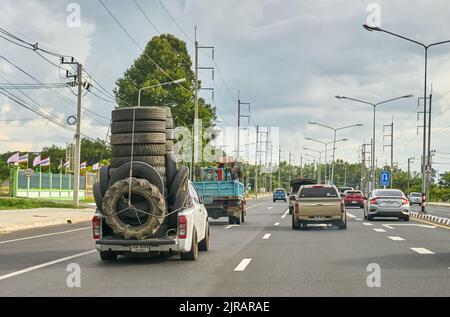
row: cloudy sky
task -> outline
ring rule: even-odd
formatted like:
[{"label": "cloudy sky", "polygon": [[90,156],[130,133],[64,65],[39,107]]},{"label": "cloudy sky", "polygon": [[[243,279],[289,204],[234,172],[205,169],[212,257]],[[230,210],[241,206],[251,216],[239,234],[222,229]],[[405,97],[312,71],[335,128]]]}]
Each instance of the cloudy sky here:
[{"label": "cloudy sky", "polygon": [[[380,106],[377,112],[377,160],[379,165],[389,161],[389,150],[383,151],[383,125],[394,119],[394,160],[405,170],[408,157],[417,157],[413,169],[418,170],[422,146],[421,134],[417,135],[417,98],[423,95],[423,48],[380,32],[367,32],[361,25],[367,22],[376,22],[386,29],[427,43],[450,39],[450,4],[445,0],[386,1],[264,0],[161,0],[175,20],[176,25],[158,0],[137,0],[158,30],[164,33],[172,33],[186,41],[192,55],[193,49],[194,26],[198,26],[198,39],[201,45],[215,46],[215,61],[218,67],[214,83],[206,71],[200,72],[203,85],[216,88],[214,102],[222,119],[221,126],[235,125],[237,91],[240,90],[242,101],[251,102],[251,125],[279,127],[281,147],[285,158],[290,149],[298,162],[304,146],[322,150],[319,145],[304,140],[305,136],[331,141],[332,131],[307,124],[311,120],[338,127],[361,122],[363,127],[340,131],[337,138],[349,138],[337,149],[337,157],[356,162],[360,145],[370,140],[372,132],[372,111],[371,106],[335,99],[334,95],[344,95],[373,102],[377,102],[412,93],[413,98]],[[115,82],[141,52],[118,26],[98,1],[28,0],[0,0],[0,26],[30,42],[38,42],[41,47],[76,57],[102,86],[111,92]],[[11,150],[33,151],[50,144],[64,144],[72,140],[72,132],[57,127],[0,95],[0,152]],[[433,85],[433,125],[432,148],[438,151],[436,169],[442,170],[450,169],[450,143],[450,44],[430,49],[429,83]],[[0,39],[0,54],[43,82],[63,82],[61,70],[47,63],[34,53]],[[132,1],[102,0],[141,46],[158,34]],[[84,106],[102,116],[88,114],[84,117],[83,132],[93,137],[105,138],[107,121],[114,104],[88,94],[83,99]],[[62,99],[50,91],[26,91],[55,118],[62,120],[75,113],[75,97],[70,91],[56,90],[74,102]],[[34,81],[0,58],[0,82],[29,83]],[[80,27],[66,23],[73,3],[80,6]],[[214,66],[206,51],[200,55],[201,66]],[[209,92],[203,92],[203,97],[211,102]],[[106,95],[94,89],[101,96],[108,100]]]}]

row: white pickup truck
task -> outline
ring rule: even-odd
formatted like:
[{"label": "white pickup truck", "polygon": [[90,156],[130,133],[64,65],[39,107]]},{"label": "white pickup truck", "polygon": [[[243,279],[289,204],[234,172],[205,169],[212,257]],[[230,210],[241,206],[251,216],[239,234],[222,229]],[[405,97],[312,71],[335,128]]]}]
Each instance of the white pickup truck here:
[{"label": "white pickup truck", "polygon": [[198,251],[208,251],[209,247],[209,225],[207,212],[194,187],[191,182],[188,182],[188,202],[185,208],[179,211],[177,215],[177,224],[176,228],[168,229],[164,236],[156,238],[140,239],[127,239],[115,237],[103,218],[103,215],[97,210],[92,220],[93,230],[93,237],[95,241],[95,247],[99,252],[102,260],[116,260],[119,255],[131,256],[138,254],[150,253],[171,254],[175,253],[179,254],[183,260],[196,260],[198,256]]}]

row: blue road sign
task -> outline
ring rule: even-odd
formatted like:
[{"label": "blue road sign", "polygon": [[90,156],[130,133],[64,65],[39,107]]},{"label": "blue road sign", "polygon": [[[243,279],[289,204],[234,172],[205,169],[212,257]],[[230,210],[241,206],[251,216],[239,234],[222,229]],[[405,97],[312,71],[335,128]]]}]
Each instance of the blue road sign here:
[{"label": "blue road sign", "polygon": [[382,171],[380,174],[380,184],[383,186],[388,186],[390,183],[390,172],[386,171]]}]

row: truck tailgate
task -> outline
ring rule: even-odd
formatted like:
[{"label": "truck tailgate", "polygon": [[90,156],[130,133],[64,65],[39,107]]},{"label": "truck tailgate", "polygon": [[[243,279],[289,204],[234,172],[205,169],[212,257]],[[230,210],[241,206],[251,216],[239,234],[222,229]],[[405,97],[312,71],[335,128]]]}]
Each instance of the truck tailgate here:
[{"label": "truck tailgate", "polygon": [[341,213],[341,200],[334,198],[323,198],[319,199],[313,198],[306,198],[296,202],[299,207],[299,216],[320,217],[324,217],[340,215]]}]

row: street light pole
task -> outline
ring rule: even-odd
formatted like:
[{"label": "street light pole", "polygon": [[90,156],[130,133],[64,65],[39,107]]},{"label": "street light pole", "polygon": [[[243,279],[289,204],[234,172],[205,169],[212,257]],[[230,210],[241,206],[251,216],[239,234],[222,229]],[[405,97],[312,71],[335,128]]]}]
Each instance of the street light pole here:
[{"label": "street light pole", "polygon": [[380,105],[400,99],[413,97],[413,95],[406,95],[386,100],[381,102],[375,103],[373,103],[353,98],[344,96],[334,96],[338,99],[342,99],[349,100],[365,104],[370,105],[373,107],[373,126],[372,147],[372,154],[371,152],[372,158],[372,163],[371,161],[372,169],[371,174],[372,178],[371,187],[371,191],[375,189],[375,149],[376,144],[375,140],[376,122],[376,107]]},{"label": "street light pole", "polygon": [[[443,41],[432,43],[427,45],[425,44],[398,34],[388,31],[378,27],[375,27],[364,24],[363,26],[366,30],[371,31],[376,31],[383,32],[402,39],[421,46],[424,48],[424,96],[423,94],[424,102],[424,113],[423,136],[423,146],[422,177],[422,203],[421,210],[424,214],[426,212],[425,207],[425,202],[428,197],[424,196],[427,191],[426,182],[428,175],[429,160],[426,159],[426,107],[427,91],[427,87],[428,49],[431,47],[443,44],[450,43],[450,40]],[[431,111],[429,115],[431,116]]]},{"label": "street light pole", "polygon": [[307,150],[312,151],[319,154],[318,177],[318,183],[321,183],[321,163],[322,165],[321,161],[322,153],[324,151],[320,151],[305,147],[302,148],[305,150]]}]

